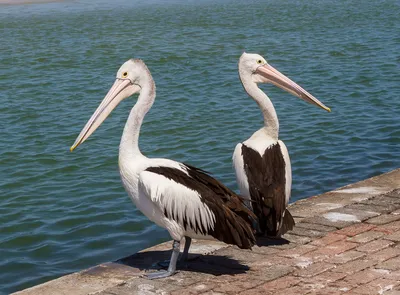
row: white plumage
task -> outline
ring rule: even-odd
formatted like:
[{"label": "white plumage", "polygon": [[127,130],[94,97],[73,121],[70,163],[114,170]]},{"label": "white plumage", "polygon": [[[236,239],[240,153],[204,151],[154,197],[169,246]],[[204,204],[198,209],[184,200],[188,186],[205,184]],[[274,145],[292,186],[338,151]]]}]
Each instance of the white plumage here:
[{"label": "white plumage", "polygon": [[131,111],[125,126],[120,145],[119,158],[119,165],[122,182],[131,199],[137,207],[145,216],[158,225],[168,230],[174,241],[172,254],[168,270],[148,274],[147,277],[151,279],[166,277],[175,273],[177,260],[180,250],[180,241],[185,237],[185,247],[182,258],[187,258],[191,238],[215,239],[244,248],[251,248],[255,242],[250,218],[255,218],[254,214],[246,208],[241,198],[205,172],[189,165],[166,159],[149,159],[140,152],[138,142],[140,130],[145,114],[150,110],[155,98],[155,85],[149,70],[141,60],[130,60],[122,65],[117,74],[116,81],[100,105],[82,130],[71,149],[72,150],[87,139],[105,119],[120,101],[136,93],[140,93],[137,102]]},{"label": "white plumage", "polygon": [[259,219],[259,230],[261,234],[266,234],[270,236],[279,236],[294,227],[294,221],[287,208],[291,193],[292,175],[289,153],[284,143],[278,139],[279,131],[279,121],[274,106],[266,94],[258,88],[257,83],[271,83],[295,95],[328,111],[331,110],[294,82],[269,65],[265,59],[259,55],[243,53],[239,61],[239,75],[244,88],[248,95],[256,101],[262,113],[264,120],[264,126],[245,141],[237,145],[233,154],[233,163],[239,188],[242,195],[247,198],[249,204]]},{"label": "white plumage", "polygon": [[[149,198],[152,204],[156,205],[162,213],[162,219],[167,219],[164,214],[165,211],[167,216],[175,216],[175,223],[174,227],[170,228],[168,223],[163,225],[160,221],[160,217],[152,221],[167,229],[171,235],[175,240],[180,240],[184,236],[192,233],[196,228],[196,221],[201,223],[202,227],[209,231],[214,229],[215,220],[215,216],[208,206],[201,201],[199,193],[183,185],[161,175],[150,172],[144,171],[140,173],[139,182],[139,197]],[[183,225],[186,218],[188,225],[187,231]],[[212,238],[204,233],[202,238]]]}]

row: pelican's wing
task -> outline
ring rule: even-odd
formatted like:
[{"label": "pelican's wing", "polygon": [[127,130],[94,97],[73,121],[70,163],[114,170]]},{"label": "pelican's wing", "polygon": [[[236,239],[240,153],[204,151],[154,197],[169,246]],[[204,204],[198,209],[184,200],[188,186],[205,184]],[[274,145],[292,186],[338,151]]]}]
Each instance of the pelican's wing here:
[{"label": "pelican's wing", "polygon": [[[257,151],[243,144],[242,147],[242,155],[244,163],[244,168],[248,181],[249,193],[251,197],[253,209],[258,218],[261,231],[266,233],[271,236],[276,236],[283,233],[280,229],[284,220],[285,213],[288,199],[286,195],[287,189],[286,183],[289,179],[287,180],[285,160],[280,145],[276,143],[267,147],[262,155]],[[291,229],[293,225],[284,228],[287,230]]]},{"label": "pelican's wing", "polygon": [[251,221],[249,217],[254,215],[244,205],[242,200],[227,188],[210,176],[204,171],[181,163],[180,169],[173,167],[159,166],[149,167],[140,174],[140,184],[142,189],[152,202],[158,206],[165,217],[175,221],[187,230],[192,230],[198,234],[212,236],[217,239],[229,244],[235,244],[242,248],[251,248],[255,241],[251,226]]}]

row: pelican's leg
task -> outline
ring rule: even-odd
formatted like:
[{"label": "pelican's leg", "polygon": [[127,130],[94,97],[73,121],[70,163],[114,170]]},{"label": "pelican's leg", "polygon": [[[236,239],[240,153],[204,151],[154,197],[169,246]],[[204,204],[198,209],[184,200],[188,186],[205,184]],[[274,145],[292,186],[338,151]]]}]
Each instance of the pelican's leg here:
[{"label": "pelican's leg", "polygon": [[175,240],[174,239],[173,245],[173,249],[169,265],[168,270],[164,270],[156,272],[146,274],[145,276],[149,279],[155,279],[168,277],[172,275],[176,272],[176,266],[180,251],[180,242]]},{"label": "pelican's leg", "polygon": [[191,240],[193,240],[189,237],[185,236],[185,245],[183,253],[180,259],[180,262],[184,262],[188,260],[188,254],[191,243]]},{"label": "pelican's leg", "polygon": [[[193,240],[189,237],[185,236],[185,245],[184,250],[180,259],[179,258],[178,264],[181,264],[187,261],[188,259],[188,252],[191,244],[191,240]],[[170,262],[170,260],[164,260],[166,261],[161,261],[157,262],[157,265],[162,266],[160,267],[166,268],[169,266]]]}]

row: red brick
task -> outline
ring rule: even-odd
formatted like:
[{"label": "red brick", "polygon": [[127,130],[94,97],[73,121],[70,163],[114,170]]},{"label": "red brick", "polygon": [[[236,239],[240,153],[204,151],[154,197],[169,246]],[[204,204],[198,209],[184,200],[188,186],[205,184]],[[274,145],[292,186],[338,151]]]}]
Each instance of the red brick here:
[{"label": "red brick", "polygon": [[[242,292],[236,294],[245,295],[276,295],[276,294],[272,292],[268,292],[264,290],[258,288],[254,288],[252,289],[246,290]],[[200,295],[217,295],[222,293],[217,293],[213,292],[211,293],[204,293]]]},{"label": "red brick", "polygon": [[372,266],[377,262],[372,260],[366,259],[358,259],[353,261],[342,264],[338,266],[334,269],[332,271],[336,272],[340,272],[350,274],[357,272]]},{"label": "red brick", "polygon": [[[191,291],[196,294],[201,293],[203,293],[212,289],[216,287],[216,284],[214,283],[208,282],[204,282],[202,283],[198,283],[190,286],[185,289]],[[180,293],[176,294],[179,295],[183,295]]]},{"label": "red brick", "polygon": [[285,234],[283,237],[287,240],[291,242],[291,243],[302,244],[306,244],[312,241],[312,239],[308,237],[295,235],[291,234]]},{"label": "red brick", "polygon": [[340,240],[343,240],[347,237],[344,235],[342,235],[334,233],[328,233],[325,237],[318,239],[310,243],[311,245],[320,246],[325,246],[333,243]]},{"label": "red brick", "polygon": [[306,283],[315,283],[326,286],[328,284],[342,279],[347,275],[343,273],[334,272],[330,270],[328,270],[313,277],[307,278],[303,278],[302,281]]},{"label": "red brick", "polygon": [[375,280],[359,287],[358,287],[351,291],[358,294],[385,294],[387,290],[392,290],[394,286],[400,285],[400,281],[390,280],[383,278],[379,278]]},{"label": "red brick", "polygon": [[368,256],[368,259],[378,261],[376,262],[381,262],[394,257],[400,255],[400,248],[394,247],[390,247],[383,250],[373,253]]},{"label": "red brick", "polygon": [[252,271],[253,270],[265,269],[267,267],[279,265],[293,265],[295,264],[295,260],[291,258],[288,258],[280,256],[275,255],[271,257],[266,256],[266,258],[262,260],[251,263],[247,263],[247,265],[251,267]]},{"label": "red brick", "polygon": [[335,255],[345,252],[358,246],[358,244],[356,243],[348,242],[341,240],[343,241],[338,241],[328,245],[320,248],[314,251],[310,252],[303,256],[312,258],[315,261],[320,261],[325,260]]},{"label": "red brick", "polygon": [[400,209],[398,209],[394,211],[390,214],[399,215],[400,215]]},{"label": "red brick", "polygon": [[322,232],[327,232],[336,231],[336,228],[331,226],[327,226],[318,224],[312,223],[301,222],[301,223],[296,224],[296,227],[300,227],[304,228],[313,229]]},{"label": "red brick", "polygon": [[391,241],[380,239],[379,240],[375,240],[358,247],[355,250],[362,252],[368,253],[372,253],[377,251],[382,250],[388,247],[394,243]]},{"label": "red brick", "polygon": [[256,245],[252,247],[251,251],[254,253],[266,255],[271,255],[271,256],[277,253],[281,252],[281,250],[279,249],[263,246],[258,246]]},{"label": "red brick", "polygon": [[301,279],[297,277],[291,276],[285,276],[272,281],[270,281],[258,287],[257,289],[261,289],[266,291],[270,291],[279,290],[291,287],[291,286],[295,285],[301,281]]},{"label": "red brick", "polygon": [[381,225],[389,223],[400,219],[400,217],[399,215],[389,214],[382,214],[382,215],[372,218],[366,221],[367,223],[377,225]]},{"label": "red brick", "polygon": [[298,276],[303,277],[311,277],[319,274],[335,267],[335,265],[327,263],[319,262],[318,263],[314,263],[307,267],[300,270],[298,270],[294,273]]},{"label": "red brick", "polygon": [[354,236],[363,232],[365,232],[370,230],[376,227],[375,225],[363,223],[358,223],[342,229],[338,231],[337,231],[334,233],[350,236]]},{"label": "red brick", "polygon": [[248,274],[244,273],[244,274],[229,275],[221,275],[213,277],[212,278],[211,282],[219,285],[224,284],[228,284],[234,280],[244,280],[247,276],[248,278]]},{"label": "red brick", "polygon": [[332,288],[334,288],[341,291],[346,292],[358,286],[357,283],[358,282],[353,281],[339,280],[329,284],[328,286]]},{"label": "red brick", "polygon": [[[378,215],[384,213],[389,213],[396,209],[396,206],[391,205],[387,206],[381,206],[368,204],[356,203],[346,206],[349,208],[365,211],[369,211],[373,213],[377,213]],[[371,216],[366,219],[370,218],[375,216]]]},{"label": "red brick", "polygon": [[306,265],[305,267],[307,267],[307,264],[308,262],[315,263],[320,262],[327,261],[332,257],[327,254],[325,254],[310,252],[312,253],[308,253],[303,256],[302,256],[298,258],[303,260],[301,262],[296,264],[296,266],[303,268],[303,265]]},{"label": "red brick", "polygon": [[351,250],[338,254],[333,257],[326,262],[337,264],[341,264],[349,262],[362,257],[366,255],[365,253],[356,251],[354,250]]},{"label": "red brick", "polygon": [[298,227],[294,227],[292,231],[290,233],[295,235],[308,237],[312,239],[324,236],[326,232],[322,232],[314,229]]},{"label": "red brick", "polygon": [[[266,267],[262,267],[256,270],[252,268],[250,268],[252,277],[258,278],[261,284],[264,282],[273,280],[287,275],[295,270],[295,266],[283,265],[276,265],[274,266]],[[248,276],[250,274],[244,274]]]},{"label": "red brick", "polygon": [[362,233],[352,237],[350,237],[346,240],[359,243],[366,243],[381,237],[385,234],[383,232],[375,231],[368,231],[363,233]]},{"label": "red brick", "polygon": [[400,231],[397,231],[393,233],[382,238],[387,239],[393,241],[400,242]]},{"label": "red brick", "polygon": [[301,256],[296,258],[295,257],[296,262],[295,265],[296,267],[301,269],[306,268],[312,264],[318,262],[319,262],[319,260],[315,260],[309,257]]},{"label": "red brick", "polygon": [[395,271],[391,271],[378,269],[379,270],[385,272],[385,275],[384,275],[386,279],[390,279],[398,281],[400,281],[400,270]]},{"label": "red brick", "polygon": [[[308,293],[308,295],[342,295],[343,293],[344,292],[337,289],[338,288],[330,287],[325,287],[325,288],[317,290],[313,290],[312,292]],[[345,294],[347,295],[347,293]]]},{"label": "red brick", "polygon": [[311,290],[304,286],[297,286],[299,285],[295,286],[282,290],[282,293],[280,294],[289,295],[305,295],[310,293],[311,291]]},{"label": "red brick", "polygon": [[365,284],[371,281],[381,277],[385,275],[383,271],[380,271],[373,268],[369,268],[362,271],[353,274],[346,277],[345,280],[349,282],[355,282],[358,284]]},{"label": "red brick", "polygon": [[379,231],[383,232],[387,234],[391,234],[399,230],[400,226],[400,221],[395,221],[390,223],[378,226],[373,229],[375,231]]},{"label": "red brick", "polygon": [[388,197],[395,198],[399,198],[400,200],[400,188],[393,190],[390,192],[386,194],[384,194]]},{"label": "red brick", "polygon": [[390,210],[393,211],[399,207],[398,204],[400,204],[400,199],[397,199],[397,197],[393,197],[395,198],[386,195],[382,195],[365,201],[362,201],[362,203],[371,205],[375,205],[387,207],[391,206],[395,209]]},{"label": "red brick", "polygon": [[[185,289],[176,290],[168,294],[173,295],[195,295],[199,293],[191,290],[189,290],[185,288]],[[150,294],[154,292],[148,291],[151,292]]]},{"label": "red brick", "polygon": [[[225,295],[229,293],[227,293],[215,292],[211,290],[204,293],[201,293],[201,295]],[[173,294],[176,295],[180,295],[178,294]],[[260,295],[262,294],[258,294],[256,295]],[[140,294],[139,292],[138,294]],[[237,294],[236,292],[235,294]]]},{"label": "red brick", "polygon": [[239,280],[241,281],[233,280],[227,284],[221,284],[213,289],[213,291],[230,294],[236,294],[241,291],[245,291],[245,290],[254,288],[263,283],[263,282],[258,279],[253,279],[249,278],[246,280]]},{"label": "red brick", "polygon": [[345,252],[354,248],[358,246],[358,245],[359,244],[350,242],[344,241],[340,241],[333,243],[326,246],[315,251],[319,251],[320,254],[336,255]]},{"label": "red brick", "polygon": [[377,265],[376,267],[381,269],[394,270],[400,270],[400,256],[398,256],[393,258],[392,258],[385,261]]},{"label": "red brick", "polygon": [[344,228],[353,224],[357,223],[361,221],[358,219],[352,221],[348,221],[340,220],[333,218],[329,219],[329,215],[333,214],[334,215],[341,212],[328,212],[320,216],[321,215],[306,218],[302,220],[304,222],[322,225],[329,226],[337,228]]},{"label": "red brick", "polygon": [[[297,244],[293,242],[294,243],[280,244],[274,245],[274,244],[267,247],[272,248],[280,250],[290,249],[298,246]],[[312,240],[310,239],[309,239],[310,241]],[[293,236],[295,236],[294,234]],[[307,238],[306,236],[305,238]]]},{"label": "red brick", "polygon": [[283,250],[276,254],[280,256],[291,257],[297,257],[304,254],[312,251],[316,249],[317,249],[317,247],[312,245],[306,244],[308,245],[301,245],[295,248],[284,250]]},{"label": "red brick", "polygon": [[319,291],[324,290],[327,286],[323,284],[315,282],[307,283],[303,282],[297,285],[297,286],[301,287],[305,290],[308,290],[312,292],[308,293],[309,294],[315,294],[315,292]]}]

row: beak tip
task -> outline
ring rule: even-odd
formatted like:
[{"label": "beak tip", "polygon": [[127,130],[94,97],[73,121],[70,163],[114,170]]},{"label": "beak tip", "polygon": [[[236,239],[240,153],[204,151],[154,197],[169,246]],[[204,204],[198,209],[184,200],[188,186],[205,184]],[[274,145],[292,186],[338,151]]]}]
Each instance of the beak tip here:
[{"label": "beak tip", "polygon": [[331,108],[327,107],[326,110],[330,113],[331,112]]},{"label": "beak tip", "polygon": [[70,152],[73,152],[76,147],[77,146],[71,146],[70,148]]}]

